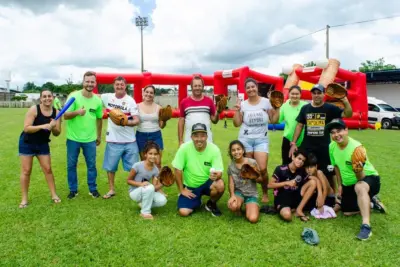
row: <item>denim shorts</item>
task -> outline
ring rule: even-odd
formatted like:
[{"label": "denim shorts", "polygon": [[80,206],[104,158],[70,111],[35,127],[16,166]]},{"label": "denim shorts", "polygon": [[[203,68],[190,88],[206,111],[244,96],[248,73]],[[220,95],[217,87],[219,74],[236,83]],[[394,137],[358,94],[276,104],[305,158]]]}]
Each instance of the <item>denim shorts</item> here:
[{"label": "denim shorts", "polygon": [[50,155],[50,148],[48,143],[34,144],[26,143],[25,144],[24,139],[22,134],[19,139],[19,156],[29,156],[46,155]]},{"label": "denim shorts", "polygon": [[142,152],[147,141],[152,141],[156,143],[160,148],[160,150],[163,150],[164,149],[162,136],[161,130],[154,132],[144,132],[136,131],[136,139],[139,149],[140,152]]},{"label": "denim shorts", "polygon": [[255,203],[255,204],[259,205],[258,202],[258,198],[255,196],[244,196],[241,192],[237,191],[235,191],[234,194],[238,197],[242,198],[244,200],[244,204],[246,205],[251,203]]},{"label": "denim shorts", "polygon": [[116,172],[118,169],[119,160],[122,159],[123,169],[126,171],[130,171],[134,163],[139,162],[139,153],[138,149],[137,142],[127,143],[115,143],[107,142],[105,152],[104,154],[103,169],[109,172]]},{"label": "denim shorts", "polygon": [[268,135],[267,137],[261,138],[239,138],[239,142],[240,140],[243,144],[246,152],[260,152],[269,153],[269,140]]}]

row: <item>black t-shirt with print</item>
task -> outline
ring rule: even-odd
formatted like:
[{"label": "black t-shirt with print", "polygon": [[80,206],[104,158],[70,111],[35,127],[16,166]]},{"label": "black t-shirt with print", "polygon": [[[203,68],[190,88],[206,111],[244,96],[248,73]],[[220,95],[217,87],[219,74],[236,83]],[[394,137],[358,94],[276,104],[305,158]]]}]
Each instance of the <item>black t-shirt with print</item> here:
[{"label": "black t-shirt with print", "polygon": [[307,148],[314,148],[322,146],[324,147],[328,147],[330,143],[330,134],[325,132],[325,125],[332,121],[333,119],[337,118],[341,118],[343,110],[338,107],[334,105],[329,103],[325,103],[319,107],[314,107],[309,103],[301,108],[300,112],[296,120],[304,125],[305,129],[304,138],[302,143],[302,147]]},{"label": "black t-shirt with print", "polygon": [[293,173],[290,169],[288,165],[281,165],[276,167],[273,176],[276,180],[277,183],[288,181],[295,179],[297,183],[297,186],[293,187],[286,186],[284,187],[278,188],[274,190],[274,195],[276,196],[279,192],[284,191],[295,191],[300,189],[307,181],[309,176],[304,168],[300,168],[298,169]]}]

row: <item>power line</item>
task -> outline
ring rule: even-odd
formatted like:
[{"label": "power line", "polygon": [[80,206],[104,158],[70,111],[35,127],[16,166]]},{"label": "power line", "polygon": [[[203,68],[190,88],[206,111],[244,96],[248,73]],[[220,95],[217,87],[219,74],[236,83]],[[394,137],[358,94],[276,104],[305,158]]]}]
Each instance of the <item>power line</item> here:
[{"label": "power line", "polygon": [[395,18],[400,17],[400,15],[392,15],[394,16],[390,16],[381,18],[367,20],[354,22],[350,23],[341,24],[330,26],[332,28],[341,27],[351,25],[366,23],[371,22],[382,20],[393,18]]},{"label": "power line", "polygon": [[[279,43],[275,45],[270,46],[263,49],[252,52],[235,58],[232,60],[236,60],[240,59],[256,54],[264,52],[270,49],[278,47],[298,40],[312,35],[319,32],[326,30],[325,26],[324,28],[317,30],[290,40]],[[388,19],[400,17],[400,15],[394,15],[390,16],[381,18],[365,20],[361,21],[354,22],[330,26],[330,28],[334,28],[346,26],[351,25],[366,23],[371,22]]]}]

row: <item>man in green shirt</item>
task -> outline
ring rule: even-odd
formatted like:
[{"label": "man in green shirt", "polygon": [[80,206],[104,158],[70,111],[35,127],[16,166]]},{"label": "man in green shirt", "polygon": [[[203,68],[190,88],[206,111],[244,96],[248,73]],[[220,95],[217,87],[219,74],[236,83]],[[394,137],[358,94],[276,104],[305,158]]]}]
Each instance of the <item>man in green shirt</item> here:
[{"label": "man in green shirt", "polygon": [[53,107],[58,110],[60,111],[62,109],[62,105],[61,102],[58,97],[59,97],[59,94],[56,94],[56,95],[53,102]]},{"label": "man in green shirt", "polygon": [[348,129],[342,119],[334,119],[325,126],[325,130],[330,134],[332,141],[329,146],[329,153],[331,162],[334,167],[338,186],[338,192],[342,199],[341,206],[343,214],[348,216],[361,213],[362,219],[362,223],[360,231],[356,238],[363,240],[367,240],[372,234],[370,223],[370,214],[371,202],[373,208],[383,213],[385,212],[385,208],[377,196],[380,190],[380,177],[378,173],[367,157],[367,159],[364,165],[360,162],[361,171],[357,172],[353,169],[352,160],[352,155],[355,149],[363,144],[348,136]]},{"label": "man in green shirt", "polygon": [[71,199],[75,198],[78,193],[77,170],[77,164],[81,147],[87,166],[87,180],[90,193],[95,199],[101,196],[97,190],[96,178],[97,180],[96,155],[96,146],[100,145],[101,140],[102,122],[102,101],[97,95],[93,94],[93,90],[96,84],[96,76],[94,72],[85,72],[83,79],[83,89],[74,92],[69,95],[69,98],[75,97],[75,100],[65,113],[64,117],[66,121],[67,135],[67,163],[68,183],[70,191],[68,198]]},{"label": "man in green shirt", "polygon": [[223,165],[220,149],[214,144],[206,141],[208,137],[206,124],[197,123],[192,126],[191,136],[192,142],[186,142],[179,147],[172,164],[175,169],[176,182],[180,193],[178,200],[178,211],[181,216],[188,216],[197,208],[201,207],[201,197],[204,195],[210,196],[210,198],[205,206],[206,210],[210,212],[214,216],[222,216],[221,212],[215,203],[220,199],[224,192],[224,183],[222,179]]}]

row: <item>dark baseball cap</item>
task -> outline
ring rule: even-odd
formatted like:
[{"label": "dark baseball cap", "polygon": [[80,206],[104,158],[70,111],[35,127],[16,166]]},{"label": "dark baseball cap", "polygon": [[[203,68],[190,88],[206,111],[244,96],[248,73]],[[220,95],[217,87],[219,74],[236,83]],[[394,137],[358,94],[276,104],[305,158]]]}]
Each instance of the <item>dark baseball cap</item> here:
[{"label": "dark baseball cap", "polygon": [[324,127],[326,132],[330,133],[332,129],[345,129],[347,127],[345,123],[342,119],[334,119]]},{"label": "dark baseball cap", "polygon": [[201,132],[207,133],[207,128],[205,124],[201,123],[197,123],[193,125],[192,128],[192,134],[196,133]]},{"label": "dark baseball cap", "polygon": [[325,87],[324,89],[323,85],[319,84],[315,84],[310,91],[313,92],[311,91],[318,90],[323,93],[325,92]]}]

